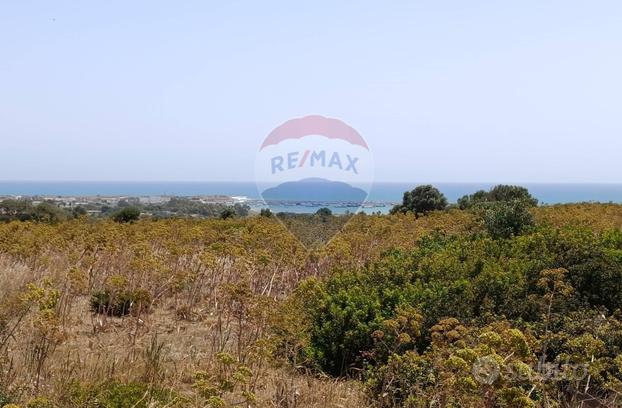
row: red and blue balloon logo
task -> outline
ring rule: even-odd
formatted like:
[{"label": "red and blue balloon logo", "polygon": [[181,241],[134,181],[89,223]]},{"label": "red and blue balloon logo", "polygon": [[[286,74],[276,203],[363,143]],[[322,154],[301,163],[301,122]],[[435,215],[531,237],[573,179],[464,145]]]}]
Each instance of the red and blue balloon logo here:
[{"label": "red and blue balloon logo", "polygon": [[356,212],[364,205],[369,193],[373,179],[373,160],[368,144],[360,134],[352,127],[338,119],[312,115],[287,121],[274,129],[261,144],[256,159],[255,175],[259,192],[266,205],[276,212],[313,212],[317,209],[327,207],[337,212]]}]

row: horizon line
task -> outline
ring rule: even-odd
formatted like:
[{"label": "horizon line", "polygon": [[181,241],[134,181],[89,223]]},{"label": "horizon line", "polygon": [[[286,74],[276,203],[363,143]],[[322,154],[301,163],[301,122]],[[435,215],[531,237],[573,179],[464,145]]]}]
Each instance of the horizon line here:
[{"label": "horizon line", "polygon": [[[365,183],[380,184],[415,184],[419,185],[424,184],[533,184],[576,184],[609,185],[622,185],[622,181],[618,182],[606,181],[429,181],[397,180],[375,180],[367,181],[355,182],[351,184],[361,184]],[[224,183],[272,183],[275,181],[237,180],[116,180],[112,179],[108,180],[87,180],[65,179],[29,179],[25,180],[0,180],[0,183]]]}]

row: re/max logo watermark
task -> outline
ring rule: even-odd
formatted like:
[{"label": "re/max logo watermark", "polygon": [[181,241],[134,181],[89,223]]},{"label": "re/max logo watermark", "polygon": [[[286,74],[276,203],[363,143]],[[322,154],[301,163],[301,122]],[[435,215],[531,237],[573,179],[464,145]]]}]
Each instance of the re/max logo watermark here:
[{"label": "re/max logo watermark", "polygon": [[301,168],[306,165],[312,167],[324,167],[337,169],[358,174],[356,166],[359,159],[358,157],[353,157],[347,154],[341,155],[337,152],[333,152],[332,155],[323,150],[317,151],[307,150],[301,153],[297,151],[288,153],[287,155],[278,155],[271,158],[271,170],[272,174],[297,168]]}]

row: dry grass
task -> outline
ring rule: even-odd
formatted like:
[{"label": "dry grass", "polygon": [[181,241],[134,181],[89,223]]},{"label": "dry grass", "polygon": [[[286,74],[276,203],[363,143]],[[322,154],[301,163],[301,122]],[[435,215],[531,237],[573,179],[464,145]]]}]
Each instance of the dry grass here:
[{"label": "dry grass", "polygon": [[549,224],[556,227],[567,225],[574,225],[586,227],[596,231],[601,231],[614,228],[617,229],[622,229],[622,205],[614,204],[589,204],[570,204],[541,207],[535,209],[535,215],[536,219],[539,224]]},{"label": "dry grass", "polygon": [[[179,320],[173,300],[162,303],[150,314],[117,318],[91,314],[88,296],[79,296],[75,300],[62,325],[63,340],[53,351],[47,361],[38,386],[33,383],[32,343],[35,333],[36,314],[31,312],[19,325],[6,348],[6,355],[10,357],[10,369],[5,365],[4,378],[24,402],[37,395],[61,398],[71,382],[96,383],[112,379],[120,381],[155,381],[159,386],[174,389],[190,398],[185,406],[205,406],[193,393],[194,372],[215,370],[218,363],[215,356],[222,348],[217,337],[222,335],[217,328],[218,318],[209,314],[193,321]],[[346,382],[306,375],[275,361],[268,361],[262,367],[252,364],[260,376],[254,388],[257,399],[256,407],[337,407],[366,406],[359,386],[352,382]],[[32,271],[22,265],[12,265],[3,259],[0,269],[0,276],[9,280],[3,280],[3,296],[10,296],[20,292]],[[227,398],[229,403],[234,404],[240,396],[232,392]],[[161,347],[160,355],[152,356],[154,343]],[[149,370],[157,365],[155,378],[149,378]],[[224,349],[229,349],[236,341],[232,340]]]},{"label": "dry grass", "polygon": [[[257,407],[338,407],[365,406],[365,399],[358,383],[317,377],[270,355],[275,341],[269,333],[269,316],[276,311],[279,303],[303,279],[323,273],[313,256],[275,221],[252,219],[243,221],[187,221],[144,222],[128,225],[100,222],[73,221],[55,225],[16,223],[0,225],[0,308],[2,315],[0,358],[0,390],[9,390],[19,401],[26,402],[37,395],[63,402],[72,383],[95,384],[105,381],[144,382],[175,390],[189,399],[184,406],[206,406],[195,387],[195,373],[202,372],[217,375],[222,369],[217,355],[225,351],[253,372],[252,379],[242,387],[221,394],[230,405],[241,402],[242,391],[253,391]],[[103,290],[146,290],[152,299],[151,312],[117,318],[92,313],[89,302],[92,293]],[[48,305],[50,297],[54,299],[53,306]]]},{"label": "dry grass", "polygon": [[26,285],[26,283],[34,280],[34,275],[30,269],[24,265],[17,262],[12,262],[6,257],[0,257],[0,299],[5,299],[17,292]]}]

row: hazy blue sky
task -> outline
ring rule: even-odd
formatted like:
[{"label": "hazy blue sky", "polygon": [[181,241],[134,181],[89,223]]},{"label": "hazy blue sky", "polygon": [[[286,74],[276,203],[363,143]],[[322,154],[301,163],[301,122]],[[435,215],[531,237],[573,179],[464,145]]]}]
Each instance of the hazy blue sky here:
[{"label": "hazy blue sky", "polygon": [[375,155],[377,180],[428,181],[583,181],[622,182],[622,2],[618,0],[424,1],[161,1],[51,1],[7,0],[0,3],[0,172],[1,180],[52,179],[75,180],[252,180],[256,150],[268,131],[288,119],[314,113],[339,118],[356,128],[367,140]]}]

